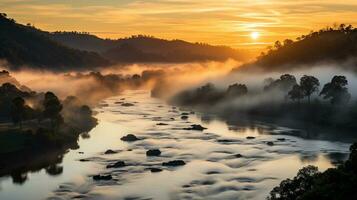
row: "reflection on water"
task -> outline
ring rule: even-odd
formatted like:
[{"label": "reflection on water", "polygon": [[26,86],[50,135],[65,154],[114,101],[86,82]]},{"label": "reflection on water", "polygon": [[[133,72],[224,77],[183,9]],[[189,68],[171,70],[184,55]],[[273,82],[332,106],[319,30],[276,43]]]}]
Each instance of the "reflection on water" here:
[{"label": "reflection on water", "polygon": [[[102,107],[97,107],[99,123],[89,134],[91,138],[79,140],[79,149],[70,151],[61,158],[62,162],[51,165],[42,170],[27,174],[28,180],[21,185],[14,184],[9,176],[0,179],[0,199],[65,199],[78,198],[101,199],[123,199],[127,198],[140,199],[264,199],[268,192],[283,179],[294,176],[300,167],[311,164],[316,165],[323,170],[345,159],[348,152],[349,143],[309,139],[309,140],[294,136],[298,132],[290,129],[256,122],[243,124],[231,123],[227,124],[212,117],[203,116],[174,108],[158,100],[150,98],[148,93],[144,91],[129,91],[121,96],[105,100]],[[162,163],[172,160],[183,160],[186,165],[178,167],[163,166]],[[92,176],[98,174],[104,175],[111,174],[114,179],[106,181],[93,181]],[[140,140],[133,142],[124,142],[119,138],[130,133],[136,135]],[[150,149],[160,149],[162,153],[160,157],[146,157],[146,151]],[[107,165],[117,162],[119,160],[124,161],[127,166],[119,168],[106,168]],[[203,131],[185,130],[193,124],[199,124],[208,129]],[[180,119],[183,112],[189,113],[187,119]],[[116,152],[111,154],[103,154],[108,148]],[[149,170],[153,168],[163,171],[154,173]],[[19,176],[14,178],[20,181],[27,176]],[[134,106],[125,106],[119,102],[130,103]]]}]

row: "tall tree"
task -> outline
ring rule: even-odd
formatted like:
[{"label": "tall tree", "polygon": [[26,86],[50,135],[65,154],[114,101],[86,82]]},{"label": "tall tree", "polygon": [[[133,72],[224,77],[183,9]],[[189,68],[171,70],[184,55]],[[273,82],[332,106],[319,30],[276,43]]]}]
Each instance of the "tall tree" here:
[{"label": "tall tree", "polygon": [[312,76],[310,76],[304,75],[300,80],[300,86],[303,92],[304,96],[306,96],[308,98],[308,102],[310,105],[311,99],[311,95],[316,92],[318,92],[318,89],[320,85],[319,81],[316,77]]},{"label": "tall tree", "polygon": [[49,118],[51,121],[52,128],[55,128],[55,126],[57,127],[63,120],[63,119],[60,113],[63,107],[57,96],[53,93],[52,92],[48,92],[45,94],[44,103],[43,101],[44,110],[43,115],[44,113],[44,117]]},{"label": "tall tree", "polygon": [[12,119],[14,124],[19,124],[20,128],[21,130],[22,128],[22,122],[24,118],[25,114],[25,103],[24,99],[20,97],[17,97],[12,100],[11,113]]},{"label": "tall tree", "polygon": [[226,93],[227,96],[230,97],[239,97],[244,95],[248,93],[248,89],[246,85],[244,84],[239,84],[235,83],[237,84],[230,85],[227,90]]},{"label": "tall tree", "polygon": [[346,87],[348,84],[348,82],[345,76],[334,76],[330,82],[324,85],[324,86],[321,92],[320,91],[320,96],[323,96],[324,99],[330,99],[331,104],[339,104],[346,103],[350,100],[351,96],[352,95],[348,92],[348,88]]},{"label": "tall tree", "polygon": [[301,87],[297,84],[293,86],[293,87],[288,93],[289,98],[293,100],[293,101],[297,100],[297,101],[300,105],[300,101],[303,97],[304,99],[304,94]]}]

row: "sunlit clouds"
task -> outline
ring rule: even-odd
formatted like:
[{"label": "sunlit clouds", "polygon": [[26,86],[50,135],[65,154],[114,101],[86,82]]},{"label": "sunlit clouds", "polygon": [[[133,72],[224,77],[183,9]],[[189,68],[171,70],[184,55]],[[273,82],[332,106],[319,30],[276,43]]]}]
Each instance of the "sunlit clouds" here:
[{"label": "sunlit clouds", "polygon": [[11,17],[16,19],[21,23],[30,23],[40,28],[51,31],[61,30],[72,31],[72,30],[89,32],[105,38],[115,38],[124,37],[136,34],[143,34],[168,39],[181,39],[193,42],[202,42],[220,45],[228,45],[239,48],[249,48],[260,49],[271,44],[275,41],[287,38],[295,39],[299,35],[336,23],[357,24],[357,2],[353,0],[342,1],[338,2],[331,0],[304,0],[300,1],[284,0],[230,0],[222,1],[208,0],[204,1],[198,0],[103,0],[79,0],[75,1],[55,0],[51,1],[43,0],[0,0],[1,12],[5,12]]}]

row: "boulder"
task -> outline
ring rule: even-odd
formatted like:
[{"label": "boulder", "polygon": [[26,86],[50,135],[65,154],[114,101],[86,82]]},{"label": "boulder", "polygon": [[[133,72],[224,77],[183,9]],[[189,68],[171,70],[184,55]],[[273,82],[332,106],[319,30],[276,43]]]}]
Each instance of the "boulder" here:
[{"label": "boulder", "polygon": [[185,128],[185,130],[193,130],[202,131],[206,129],[208,129],[198,124],[192,124],[194,125],[190,125],[192,126],[188,128]]},{"label": "boulder", "polygon": [[185,115],[183,116],[181,116],[182,121],[183,120],[187,120],[189,117]]},{"label": "boulder", "polygon": [[134,106],[134,104],[130,103],[122,103],[121,106],[127,107]]},{"label": "boulder", "polygon": [[127,135],[122,137],[121,139],[122,141],[131,142],[139,140],[140,139],[135,136],[136,135],[131,134],[129,134]]},{"label": "boulder", "polygon": [[158,149],[151,149],[147,151],[146,154],[148,156],[160,156],[161,155],[161,151]]},{"label": "boulder", "polygon": [[253,136],[247,136],[246,139],[255,139],[255,137]]},{"label": "boulder", "polygon": [[235,154],[234,156],[237,158],[239,158],[244,157],[240,154]]},{"label": "boulder", "polygon": [[183,160],[175,160],[171,161],[162,163],[163,166],[170,166],[174,167],[178,166],[182,166],[186,164]]},{"label": "boulder", "polygon": [[167,126],[169,124],[165,123],[158,123],[155,125],[162,126]]},{"label": "boulder", "polygon": [[266,145],[273,146],[274,144],[274,143],[270,141],[266,143],[268,144]]},{"label": "boulder", "polygon": [[94,175],[93,178],[93,180],[97,180],[95,181],[102,180],[111,180],[112,178],[112,176],[110,175]]},{"label": "boulder", "polygon": [[163,171],[162,169],[158,168],[149,168],[149,170],[153,173],[155,173]]},{"label": "boulder", "polygon": [[117,161],[116,163],[107,165],[106,168],[119,168],[127,166],[126,165],[124,161]]},{"label": "boulder", "polygon": [[117,152],[110,149],[107,150],[103,153],[106,154],[113,154],[117,153]]}]

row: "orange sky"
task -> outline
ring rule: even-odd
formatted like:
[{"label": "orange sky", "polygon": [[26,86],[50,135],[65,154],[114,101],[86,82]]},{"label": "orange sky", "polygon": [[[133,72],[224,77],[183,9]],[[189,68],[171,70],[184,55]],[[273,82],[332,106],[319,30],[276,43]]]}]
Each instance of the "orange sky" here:
[{"label": "orange sky", "polygon": [[[89,32],[104,38],[118,38],[138,34],[152,35],[156,37],[168,39],[181,39],[193,42],[203,42],[218,45],[227,45],[238,48],[262,49],[277,40],[288,38],[293,39],[302,34],[336,23],[357,24],[357,0],[351,0],[336,1],[332,0],[203,0],[0,0],[0,12],[4,12],[21,23],[30,23],[42,29],[52,31],[61,30],[70,31],[74,30]],[[259,36],[255,39],[250,35],[255,31]]]}]

